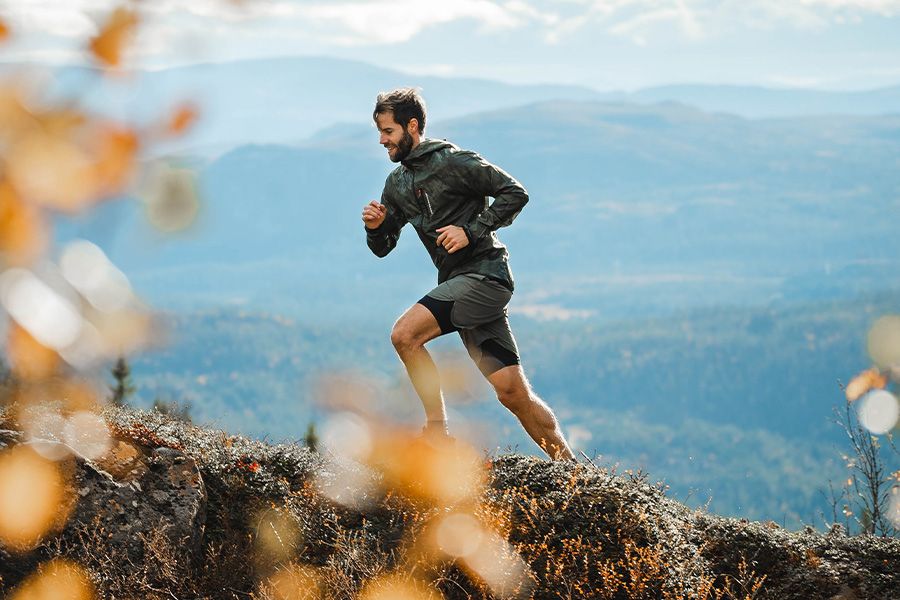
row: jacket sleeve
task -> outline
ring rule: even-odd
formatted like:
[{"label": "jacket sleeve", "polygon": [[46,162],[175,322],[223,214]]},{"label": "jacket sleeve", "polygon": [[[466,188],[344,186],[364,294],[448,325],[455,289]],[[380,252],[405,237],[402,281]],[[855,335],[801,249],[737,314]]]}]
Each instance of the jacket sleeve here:
[{"label": "jacket sleeve", "polygon": [[384,257],[395,248],[402,228],[407,221],[403,215],[393,204],[389,199],[386,188],[381,197],[381,202],[387,209],[387,214],[385,219],[379,227],[374,229],[365,228],[367,245],[374,254],[379,257]]},{"label": "jacket sleeve", "polygon": [[529,197],[525,188],[516,180],[503,170],[487,161],[476,153],[469,151],[457,151],[453,158],[457,174],[464,188],[474,196],[489,196],[494,198],[493,202],[473,220],[464,227],[472,244],[488,233],[502,227],[510,225],[528,201]]}]

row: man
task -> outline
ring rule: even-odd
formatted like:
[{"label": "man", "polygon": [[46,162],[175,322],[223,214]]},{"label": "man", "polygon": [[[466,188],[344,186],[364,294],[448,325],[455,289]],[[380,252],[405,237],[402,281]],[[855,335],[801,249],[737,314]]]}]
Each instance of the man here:
[{"label": "man", "polygon": [[516,416],[532,439],[553,459],[575,459],[551,410],[532,390],[519,362],[518,350],[508,322],[506,308],[513,292],[513,278],[508,265],[508,251],[495,234],[496,229],[510,224],[529,199],[525,190],[516,180],[475,153],[462,150],[448,142],[424,138],[426,115],[425,103],[416,90],[405,88],[378,95],[373,117],[390,160],[400,164],[387,178],[380,203],[372,201],[362,211],[369,249],[382,258],[395,247],[403,225],[411,223],[438,269],[438,286],[407,310],[395,324],[390,337],[424,406],[427,422],[424,431],[429,436],[448,436],[446,414],[437,369],[424,344],[437,337],[457,330],[473,360],[493,387],[500,402]]}]

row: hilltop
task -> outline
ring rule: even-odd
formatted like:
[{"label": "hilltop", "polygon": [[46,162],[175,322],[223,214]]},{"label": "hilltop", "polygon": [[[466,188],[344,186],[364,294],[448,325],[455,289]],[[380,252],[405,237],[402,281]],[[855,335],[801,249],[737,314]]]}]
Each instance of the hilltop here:
[{"label": "hilltop", "polygon": [[[36,549],[23,554],[0,550],[0,592],[8,593],[41,562],[60,556],[79,562],[102,598],[400,598],[585,598],[891,598],[900,587],[900,540],[846,536],[838,525],[825,535],[813,531],[789,532],[775,524],[723,518],[676,503],[639,474],[613,472],[593,464],[555,463],[514,454],[487,458],[456,448],[445,455],[395,431],[378,440],[380,468],[366,468],[324,456],[297,444],[272,445],[176,421],[162,414],[111,408],[103,413],[115,439],[110,451],[94,461],[74,456],[63,461],[77,499],[68,519]],[[24,440],[8,410],[0,434],[0,447],[21,452],[39,442]],[[465,463],[483,475],[474,478],[458,465]],[[347,445],[358,443],[358,436],[348,436]]]}]

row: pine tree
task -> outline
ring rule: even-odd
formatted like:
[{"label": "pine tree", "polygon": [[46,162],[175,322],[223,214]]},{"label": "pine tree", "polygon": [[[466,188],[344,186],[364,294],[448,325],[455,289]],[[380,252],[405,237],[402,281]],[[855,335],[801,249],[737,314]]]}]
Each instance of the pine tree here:
[{"label": "pine tree", "polygon": [[131,378],[130,367],[124,357],[119,357],[111,371],[116,385],[109,387],[112,392],[111,402],[117,406],[122,406],[126,404],[128,399],[136,390]]},{"label": "pine tree", "polygon": [[7,364],[2,356],[0,356],[0,406],[4,405],[9,401],[13,385],[13,378],[12,373]]},{"label": "pine tree", "polygon": [[319,444],[319,439],[314,422],[310,422],[307,429],[306,433],[303,439],[304,443],[311,451],[316,452]]}]

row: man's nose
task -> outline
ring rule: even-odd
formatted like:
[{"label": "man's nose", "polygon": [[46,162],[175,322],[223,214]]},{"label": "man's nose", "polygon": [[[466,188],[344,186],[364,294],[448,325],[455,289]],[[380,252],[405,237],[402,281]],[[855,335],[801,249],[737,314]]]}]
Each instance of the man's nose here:
[{"label": "man's nose", "polygon": [[387,137],[385,134],[381,134],[379,143],[382,145],[386,144],[387,142]]}]

